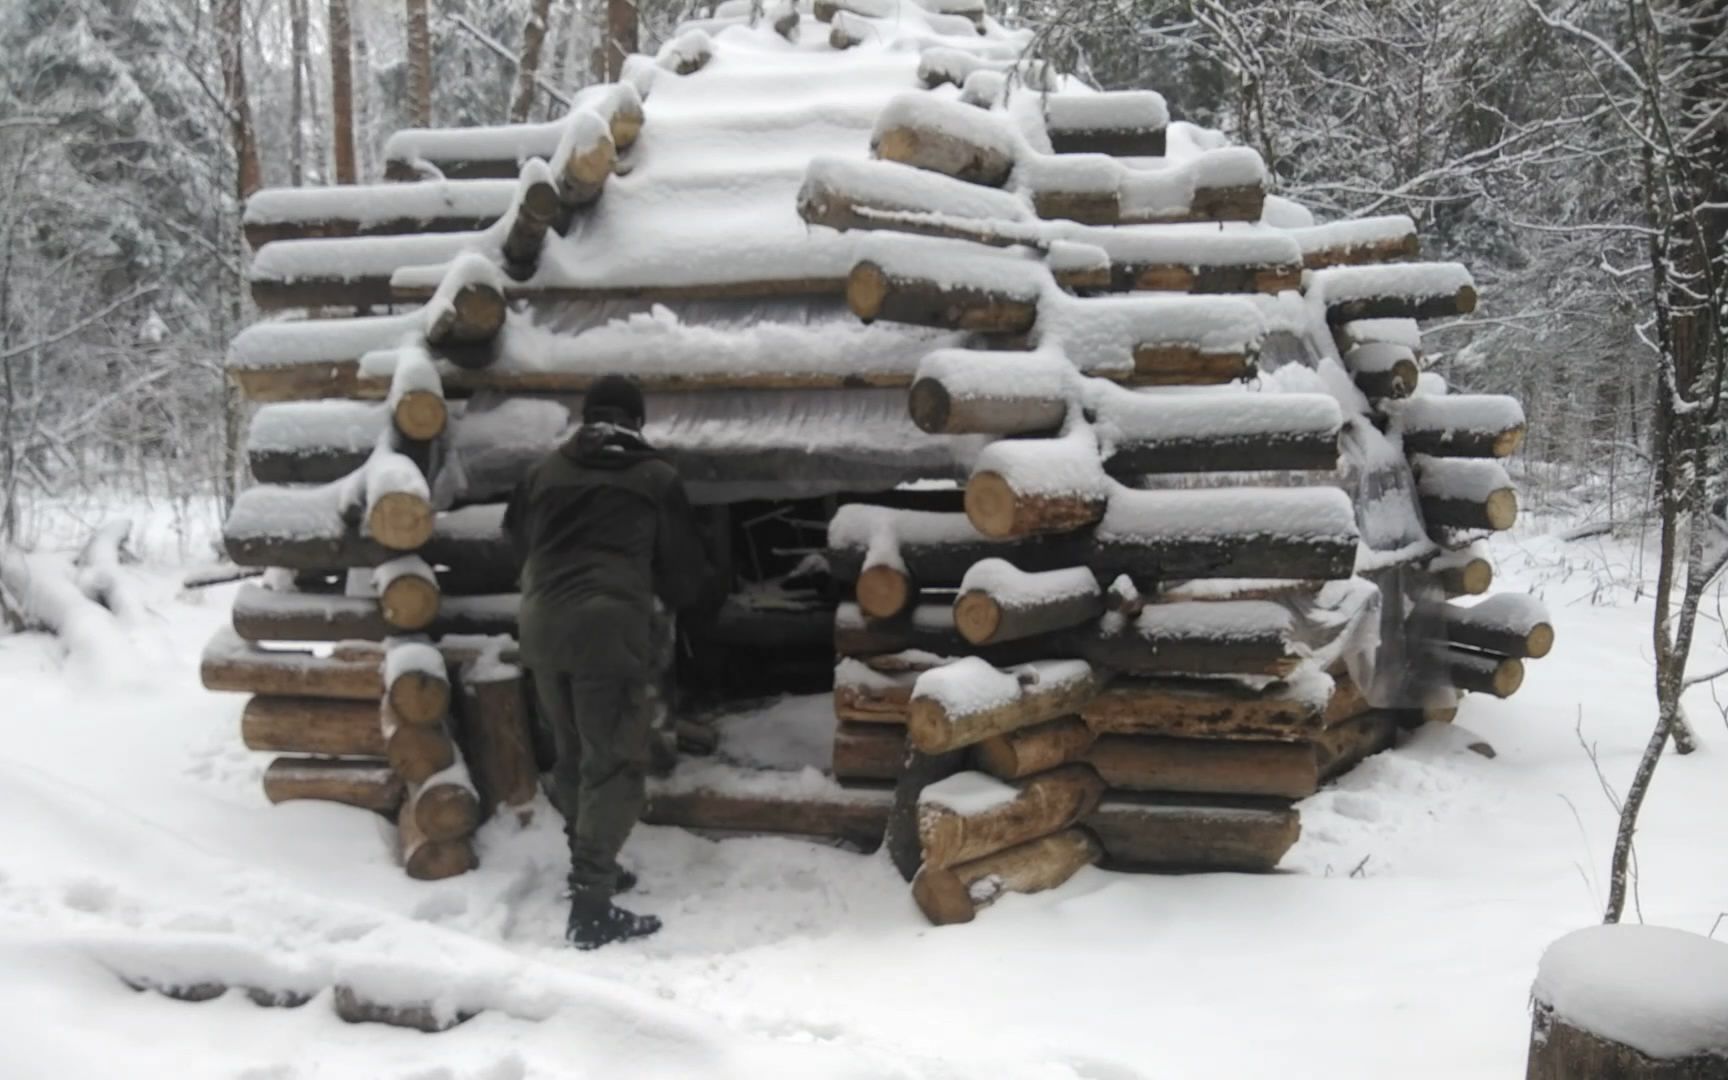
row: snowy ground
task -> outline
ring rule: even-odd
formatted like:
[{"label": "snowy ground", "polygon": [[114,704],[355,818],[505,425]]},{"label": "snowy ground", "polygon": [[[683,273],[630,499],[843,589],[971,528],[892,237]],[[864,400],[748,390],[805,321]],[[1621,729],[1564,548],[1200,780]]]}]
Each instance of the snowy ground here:
[{"label": "snowy ground", "polygon": [[[482,836],[482,869],[450,883],[412,884],[395,867],[380,827],[364,812],[314,804],[268,807],[257,784],[266,757],[244,752],[236,735],[240,697],[208,694],[198,686],[197,654],[228,611],[230,588],[177,594],[188,545],[153,517],[147,580],[158,616],[129,670],[67,666],[53,641],[34,635],[0,638],[0,1040],[5,1078],[125,1076],[483,1080],[578,1076],[1130,1078],[1522,1076],[1529,985],[1545,944],[1598,918],[1615,816],[1576,732],[1596,746],[1609,781],[1622,787],[1651,722],[1647,602],[1633,545],[1522,533],[1496,544],[1500,582],[1543,592],[1555,615],[1559,644],[1510,703],[1471,698],[1455,726],[1432,726],[1304,804],[1304,834],[1281,875],[1154,878],[1086,871],[1057,893],[1005,899],[970,926],[930,929],[885,860],[782,839],[703,840],[674,829],[642,827],[626,853],[646,885],[636,905],[665,917],[668,929],[648,942],[579,955],[560,947],[562,846],[548,810],[526,831],[495,823]],[[1728,785],[1720,781],[1728,737],[1705,689],[1692,704],[1704,750],[1664,761],[1640,835],[1645,920],[1707,933],[1728,903]],[[196,980],[216,976],[314,988],[336,975],[384,990],[492,1002],[493,1010],[442,1036],[340,1023],[324,995],[301,1009],[260,1009],[238,994],[198,1005],[126,990],[111,968]],[[1721,653],[1713,609],[1700,668]],[[1481,740],[1498,751],[1492,760],[1466,748]],[[809,716],[796,702],[776,715]]]}]

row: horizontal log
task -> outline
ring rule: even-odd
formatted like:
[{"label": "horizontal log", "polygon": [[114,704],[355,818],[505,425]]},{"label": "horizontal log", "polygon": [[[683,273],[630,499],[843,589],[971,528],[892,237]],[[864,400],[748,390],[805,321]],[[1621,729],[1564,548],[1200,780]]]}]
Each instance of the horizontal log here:
[{"label": "horizontal log", "polygon": [[1314,742],[1203,739],[1116,735],[1100,736],[1085,759],[1113,790],[1256,796],[1301,799],[1315,793],[1324,781],[1391,743],[1397,726],[1388,713],[1371,713],[1321,732]]},{"label": "horizontal log", "polygon": [[410,785],[408,797],[398,818],[399,857],[409,878],[427,881],[448,879],[476,868],[478,864],[471,837],[479,817],[472,791],[454,784]]},{"label": "horizontal log", "polygon": [[684,791],[652,790],[642,820],[647,824],[676,826],[689,829],[820,837],[846,842],[869,851],[880,845],[889,812],[891,792],[855,788],[828,798],[714,790]]},{"label": "horizontal log", "polygon": [[988,559],[975,564],[962,582],[961,591],[954,603],[954,623],[963,637],[972,645],[984,645],[1039,636],[1086,625],[1098,619],[1104,612],[1104,596],[1091,572],[1082,567],[1027,574],[1002,559]]},{"label": "horizontal log", "polygon": [[924,753],[935,754],[962,748],[993,736],[1039,724],[1077,711],[1099,691],[1099,680],[1085,663],[1061,662],[1033,666],[1019,672],[1002,672],[977,658],[966,658],[920,676],[913,694],[907,729],[913,745]]},{"label": "horizontal log", "polygon": [[1375,319],[1428,319],[1461,317],[1475,311],[1478,295],[1468,272],[1457,263],[1410,263],[1345,266],[1309,272],[1307,288],[1325,306],[1328,322],[1335,326],[1348,322]]},{"label": "horizontal log", "polygon": [[955,101],[921,93],[897,95],[880,113],[871,139],[871,150],[876,157],[990,187],[1003,187],[1015,165],[1016,145],[1013,135],[1001,118]]},{"label": "horizontal log", "polygon": [[999,665],[1011,665],[1063,654],[1050,649],[1074,651],[1074,645],[1045,639],[1034,639],[978,648],[970,647],[954,626],[952,606],[948,603],[919,605],[901,618],[890,620],[867,620],[855,604],[843,604],[835,611],[832,626],[834,652],[841,657],[871,658],[913,650],[945,657],[976,653]]},{"label": "horizontal log", "polygon": [[1518,512],[1516,491],[1504,469],[1495,461],[1420,457],[1412,460],[1420,506],[1427,526],[1466,529],[1508,530],[1515,524]]},{"label": "horizontal log", "polygon": [[1491,563],[1485,558],[1467,550],[1453,553],[1444,553],[1429,564],[1442,590],[1449,596],[1481,595],[1486,593],[1492,585],[1494,575]]},{"label": "horizontal log", "polygon": [[548,159],[562,209],[567,219],[570,213],[597,200],[614,170],[617,159],[617,146],[607,124],[593,112],[578,112],[572,116],[556,149]]},{"label": "horizontal log", "polygon": [[891,781],[899,775],[904,763],[907,742],[904,728],[876,723],[841,723],[837,728],[833,745],[831,771],[838,780]]},{"label": "horizontal log", "polygon": [[1061,180],[1055,179],[1033,188],[1030,193],[1037,217],[1049,220],[1071,220],[1085,225],[1112,226],[1211,221],[1258,221],[1264,212],[1265,188],[1259,184],[1230,184],[1195,188],[1188,203],[1141,205],[1114,188],[1101,190],[1082,181],[1079,186],[1063,186]]},{"label": "horizontal log", "polygon": [[[502,275],[489,259],[477,254],[467,253],[457,257],[443,272],[437,287],[424,306],[425,341],[432,346],[473,346],[493,341],[503,328],[507,311]],[[490,353],[478,353],[481,359],[489,361]]]},{"label": "horizontal log", "polygon": [[1265,578],[1297,580],[1349,579],[1354,573],[1357,539],[1353,507],[1342,491],[1326,487],[1147,491],[1117,491],[1096,531],[1084,562],[1105,578],[1125,573],[1136,579]]},{"label": "horizontal log", "polygon": [[1107,868],[1159,872],[1263,872],[1272,871],[1300,834],[1298,812],[1289,808],[1254,808],[1203,801],[1174,802],[1155,796],[1132,797],[1112,793],[1082,823],[1101,843]]},{"label": "horizontal log", "polygon": [[955,284],[916,274],[867,259],[856,264],[850,273],[845,292],[850,310],[867,323],[879,320],[946,329],[998,334],[1021,334],[1029,330],[1037,319],[1037,292],[1032,286],[1009,288],[1003,286]]},{"label": "horizontal log", "polygon": [[[1066,829],[1096,807],[1106,787],[1096,772],[1084,764],[1064,765],[1008,786],[975,773],[962,773],[927,787],[920,797],[918,824],[924,867],[941,869],[972,861]],[[967,802],[981,784],[989,788],[1004,788],[1003,796],[986,808],[972,809]],[[950,804],[946,800],[950,791],[965,791],[963,799]]]},{"label": "horizontal log", "polygon": [[373,722],[383,740],[386,758],[395,772],[411,785],[423,784],[436,774],[450,768],[457,760],[456,747],[444,720],[440,719],[429,723],[405,722],[386,701],[382,706],[373,710]]},{"label": "horizontal log", "polygon": [[[281,567],[293,570],[326,570],[380,565],[399,555],[344,519],[340,506],[329,488],[304,489],[262,484],[241,492],[224,526],[224,544],[231,558],[240,565]],[[434,517],[431,534],[416,553],[431,565],[449,568],[440,578],[448,592],[502,591],[512,587],[516,576],[515,558],[502,531],[502,504],[439,513]]]},{"label": "horizontal log", "polygon": [[482,231],[507,213],[516,190],[513,180],[420,183],[407,188],[398,184],[266,189],[248,198],[242,222],[247,244],[254,249],[278,240]]},{"label": "horizontal log", "polygon": [[335,802],[388,815],[396,812],[404,798],[404,784],[385,761],[337,760],[303,757],[279,757],[270,763],[263,776],[264,793],[272,804],[293,800],[314,800]]},{"label": "horizontal log", "polygon": [[1544,605],[1533,597],[1523,594],[1501,593],[1473,606],[1446,604],[1441,609],[1441,619],[1446,638],[1451,642],[1503,656],[1534,659],[1544,658],[1550,651],[1554,641],[1554,630]]},{"label": "horizontal log", "polygon": [[1045,131],[1056,154],[1092,153],[1121,157],[1164,157],[1168,110],[1162,95],[1148,91],[1117,91],[1091,94],[1048,94],[1043,100]]},{"label": "horizontal log", "polygon": [[1399,404],[1393,413],[1394,431],[1400,435],[1407,454],[1437,457],[1457,457],[1504,458],[1515,452],[1522,443],[1525,432],[1525,415],[1516,399],[1501,395],[1419,395]]},{"label": "horizontal log", "polygon": [[1260,690],[1232,681],[1173,680],[1169,679],[1117,680],[1082,709],[1082,717],[1095,732],[1214,739],[1260,739],[1301,740],[1314,738],[1329,725],[1343,719],[1357,693],[1340,685],[1328,689],[1325,677],[1311,674],[1290,683],[1277,683]]},{"label": "horizontal log", "polygon": [[1284,606],[1263,600],[1202,601],[1149,605],[1130,623],[1118,629],[1100,628],[1084,637],[1080,650],[1094,665],[1128,675],[1206,674],[1233,674],[1286,676],[1296,669],[1305,651],[1294,642],[1294,620]]},{"label": "horizontal log", "polygon": [[347,758],[385,758],[386,746],[378,725],[378,707],[375,702],[330,700],[317,698],[253,696],[243,709],[241,720],[242,741],[248,750]]},{"label": "horizontal log", "polygon": [[357,656],[336,655],[320,657],[303,650],[266,649],[245,640],[226,627],[207,643],[200,664],[201,681],[206,689],[221,692],[253,693],[279,697],[308,697],[329,700],[377,702],[385,690],[381,672],[382,652]]},{"label": "horizontal log", "polygon": [[967,517],[980,533],[995,540],[1049,533],[1070,532],[1091,525],[1103,517],[1107,504],[1103,490],[1079,493],[1018,490],[1012,478],[994,470],[975,471],[966,482],[965,503]]},{"label": "horizontal log", "polygon": [[1438,645],[1433,648],[1434,655],[1451,685],[1461,690],[1489,694],[1502,699],[1512,696],[1521,686],[1524,675],[1523,665],[1519,659],[1477,652],[1453,646]]},{"label": "horizontal log", "polygon": [[1065,421],[1071,406],[1066,396],[1015,396],[1014,384],[1004,382],[993,392],[975,392],[971,386],[950,386],[940,377],[921,376],[913,384],[908,396],[909,412],[916,426],[930,434],[969,434],[978,433],[1007,435],[1053,433]]},{"label": "horizontal log", "polygon": [[[533,158],[552,159],[573,117],[568,116],[545,123],[446,129],[408,129],[395,132],[385,145],[385,178],[393,182],[422,180],[428,173],[452,180],[493,179],[515,180],[523,163]],[[609,84],[590,97],[585,97],[573,111],[591,112],[605,122],[617,150],[633,146],[645,121],[641,94],[630,81]]]},{"label": "horizontal log", "polygon": [[[385,619],[375,600],[361,597],[332,596],[270,590],[248,585],[237,594],[232,614],[234,631],[249,641],[380,641],[401,632]],[[515,594],[443,598],[437,616],[422,629],[436,637],[451,634],[514,635],[519,597]]]},{"label": "horizontal log", "polygon": [[1058,887],[1084,867],[1097,862],[1102,852],[1096,839],[1083,829],[1069,829],[969,863],[945,869],[921,868],[913,882],[913,896],[921,911],[935,926],[970,922],[978,911],[1008,893],[1034,893]]},{"label": "horizontal log", "polygon": [[841,508],[830,522],[827,558],[832,576],[844,582],[857,580],[872,543],[891,546],[908,575],[922,586],[937,589],[956,589],[974,565],[985,559],[1000,559],[1026,572],[1057,570],[1078,564],[1083,546],[1070,537],[1046,536],[993,540],[976,531],[963,513],[908,510],[851,503]]},{"label": "horizontal log", "polygon": [[920,589],[896,558],[889,562],[873,562],[867,553],[864,565],[857,579],[855,590],[858,605],[865,616],[875,619],[892,619],[907,612],[918,603]]},{"label": "horizontal log", "polygon": [[1067,764],[1082,761],[1097,737],[1084,721],[1074,717],[1064,717],[1031,727],[1005,733],[979,742],[971,748],[972,759],[976,768],[1004,780],[1022,779]]}]

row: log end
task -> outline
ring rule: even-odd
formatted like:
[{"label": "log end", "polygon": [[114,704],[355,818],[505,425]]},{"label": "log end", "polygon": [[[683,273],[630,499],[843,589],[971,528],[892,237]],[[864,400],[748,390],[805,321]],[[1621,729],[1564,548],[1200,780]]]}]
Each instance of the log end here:
[{"label": "log end", "polygon": [[1463,285],[1458,289],[1455,300],[1455,309],[1457,315],[1467,315],[1473,313],[1476,309],[1478,301],[1478,295],[1476,289],[1471,285]]},{"label": "log end", "polygon": [[857,602],[861,611],[870,618],[889,619],[902,615],[915,601],[917,590],[904,571],[884,564],[865,568],[857,580],[855,589]]},{"label": "log end", "polygon": [[478,828],[481,815],[477,797],[471,789],[455,784],[440,784],[420,791],[412,802],[411,811],[427,840],[439,841],[467,837]]},{"label": "log end", "polygon": [[[455,763],[455,749],[450,737],[441,724],[428,725],[406,724],[391,715],[386,704],[381,724],[385,733],[387,758],[395,772],[410,784],[420,784]],[[460,831],[461,810],[443,799],[421,800],[415,809],[416,818],[424,824],[428,818],[436,818],[439,827],[429,830],[439,838],[465,834]]]},{"label": "log end", "polygon": [[432,536],[435,514],[429,503],[419,495],[407,492],[386,492],[374,502],[367,513],[367,529],[370,537],[389,549],[399,551],[412,551],[422,547]]},{"label": "log end", "polygon": [[477,343],[492,340],[504,324],[507,308],[505,297],[499,289],[488,283],[470,283],[457,290],[452,302],[454,318],[448,337],[458,343]]},{"label": "log end", "polygon": [[439,436],[445,429],[448,413],[446,403],[441,395],[427,390],[415,390],[402,395],[394,406],[393,419],[396,430],[405,438],[418,441],[429,441]]},{"label": "log end", "polygon": [[388,688],[387,699],[390,706],[404,722],[415,724],[433,724],[446,715],[450,705],[450,687],[448,682],[427,672],[411,671],[398,677]]},{"label": "log end", "polygon": [[977,913],[964,880],[951,870],[922,867],[913,879],[912,890],[914,899],[922,913],[935,925],[953,925],[972,921]]},{"label": "log end", "polygon": [[440,592],[435,581],[412,575],[403,575],[393,580],[384,588],[379,597],[380,612],[387,623],[395,629],[412,632],[422,630],[432,623],[439,610]]},{"label": "log end", "polygon": [[1017,534],[1018,516],[1018,497],[1006,478],[994,471],[982,471],[971,476],[967,482],[964,494],[964,508],[971,525],[988,537],[1000,539],[1013,537]]},{"label": "log end", "polygon": [[1518,450],[1524,440],[1526,429],[1521,425],[1502,432],[1494,438],[1492,445],[1492,451],[1495,457],[1502,458],[1508,457]]},{"label": "log end", "polygon": [[972,590],[961,595],[956,601],[954,607],[954,618],[956,627],[964,638],[973,645],[983,645],[992,641],[1000,627],[1003,611],[997,600],[984,591]]},{"label": "log end", "polygon": [[908,406],[911,417],[918,429],[931,434],[950,434],[948,427],[952,411],[952,401],[947,389],[938,379],[920,378],[915,381],[908,395]]},{"label": "log end", "polygon": [[1485,518],[1490,528],[1497,531],[1503,531],[1511,529],[1516,521],[1518,512],[1518,504],[1515,490],[1511,488],[1501,488],[1491,492],[1484,504]]},{"label": "log end", "polygon": [[1505,658],[1495,668],[1492,677],[1491,689],[1494,695],[1503,699],[1512,696],[1521,686],[1524,676],[1524,669],[1521,661],[1515,658]]},{"label": "log end", "polygon": [[1544,622],[1536,625],[1526,637],[1525,645],[1527,658],[1534,659],[1540,659],[1548,655],[1554,643],[1554,631],[1551,624]]},{"label": "log end", "polygon": [[423,881],[441,880],[457,876],[476,868],[478,861],[471,842],[465,837],[441,841],[423,840],[403,851],[403,868],[410,878]]},{"label": "log end", "polygon": [[933,755],[954,749],[948,737],[952,726],[946,710],[938,701],[926,698],[914,698],[911,702],[907,714],[907,734],[911,745],[920,752]]},{"label": "log end", "polygon": [[849,275],[846,290],[848,304],[853,313],[866,323],[874,321],[881,313],[889,291],[889,283],[886,274],[878,264],[867,260],[856,264]]},{"label": "log end", "polygon": [[576,205],[595,201],[615,168],[617,143],[610,133],[600,135],[589,148],[570,154],[564,169],[565,189],[562,197],[566,205]]},{"label": "log end", "polygon": [[1491,564],[1484,558],[1472,558],[1460,566],[1442,568],[1439,572],[1440,585],[1448,594],[1458,596],[1473,596],[1487,593],[1493,582],[1493,572]]}]

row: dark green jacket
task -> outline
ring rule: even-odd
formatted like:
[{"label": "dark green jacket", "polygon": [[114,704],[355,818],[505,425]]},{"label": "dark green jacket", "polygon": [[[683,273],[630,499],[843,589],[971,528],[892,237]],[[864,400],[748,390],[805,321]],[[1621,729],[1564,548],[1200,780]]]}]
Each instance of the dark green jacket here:
[{"label": "dark green jacket", "polygon": [[537,464],[513,492],[504,523],[522,568],[519,634],[523,662],[530,668],[581,675],[647,679],[651,672],[650,620],[655,595],[672,611],[697,601],[707,576],[706,560],[683,486],[673,467],[631,430],[592,423],[579,429],[564,445]]}]

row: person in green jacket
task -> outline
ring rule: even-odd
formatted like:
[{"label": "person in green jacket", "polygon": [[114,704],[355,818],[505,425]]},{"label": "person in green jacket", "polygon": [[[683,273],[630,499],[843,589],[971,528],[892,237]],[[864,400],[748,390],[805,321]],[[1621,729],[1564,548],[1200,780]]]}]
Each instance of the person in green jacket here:
[{"label": "person in green jacket", "polygon": [[646,413],[641,392],[632,380],[614,375],[597,380],[584,399],[581,427],[566,442],[536,465],[513,493],[504,522],[522,568],[519,631],[522,662],[530,669],[542,716],[555,743],[554,790],[570,847],[571,909],[565,937],[582,950],[655,933],[659,919],[615,907],[611,897],[634,886],[634,878],[616,859],[644,806],[651,720],[646,692],[652,675],[650,625],[656,597],[671,611],[689,606],[700,597],[707,577],[706,559],[682,483],[672,465],[646,442],[641,432]]}]

